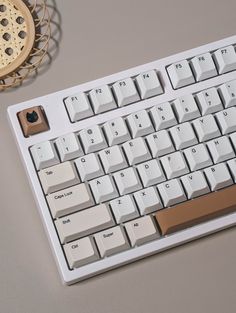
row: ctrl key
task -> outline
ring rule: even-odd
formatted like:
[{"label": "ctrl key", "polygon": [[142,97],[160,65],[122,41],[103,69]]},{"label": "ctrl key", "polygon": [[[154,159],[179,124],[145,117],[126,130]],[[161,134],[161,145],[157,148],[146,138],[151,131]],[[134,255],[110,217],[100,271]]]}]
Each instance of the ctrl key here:
[{"label": "ctrl key", "polygon": [[84,265],[95,261],[99,259],[99,256],[93,240],[89,237],[85,237],[85,238],[80,239],[64,245],[64,249],[70,268],[77,268]]}]

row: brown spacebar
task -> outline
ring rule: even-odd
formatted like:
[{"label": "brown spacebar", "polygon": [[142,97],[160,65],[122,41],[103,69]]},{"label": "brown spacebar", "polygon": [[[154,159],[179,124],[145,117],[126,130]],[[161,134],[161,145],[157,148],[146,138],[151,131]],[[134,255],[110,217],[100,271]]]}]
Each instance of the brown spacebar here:
[{"label": "brown spacebar", "polygon": [[187,201],[169,208],[158,211],[155,215],[155,217],[163,235],[169,234],[195,225],[223,215],[229,213],[236,211],[236,185],[235,185],[216,192],[213,192],[195,199]]}]

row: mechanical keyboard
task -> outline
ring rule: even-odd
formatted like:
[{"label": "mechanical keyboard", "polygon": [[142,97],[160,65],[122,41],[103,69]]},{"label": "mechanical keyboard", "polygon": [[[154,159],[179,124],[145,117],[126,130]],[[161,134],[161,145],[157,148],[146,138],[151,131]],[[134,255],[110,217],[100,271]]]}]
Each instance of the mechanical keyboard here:
[{"label": "mechanical keyboard", "polygon": [[236,36],[225,39],[90,82],[9,107],[8,116],[48,237],[64,282],[70,284],[155,253],[231,226],[236,225]]}]

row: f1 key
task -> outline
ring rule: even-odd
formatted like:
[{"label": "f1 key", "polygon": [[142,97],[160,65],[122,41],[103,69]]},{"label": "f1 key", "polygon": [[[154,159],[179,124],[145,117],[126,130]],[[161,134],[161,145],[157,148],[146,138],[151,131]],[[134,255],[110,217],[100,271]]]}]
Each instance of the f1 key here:
[{"label": "f1 key", "polygon": [[156,213],[155,217],[160,227],[162,235],[166,235],[195,225],[209,220],[215,218],[219,217],[225,214],[231,213],[236,211],[236,185],[234,185],[218,192],[214,192],[198,198],[177,205],[166,209],[160,210]]}]

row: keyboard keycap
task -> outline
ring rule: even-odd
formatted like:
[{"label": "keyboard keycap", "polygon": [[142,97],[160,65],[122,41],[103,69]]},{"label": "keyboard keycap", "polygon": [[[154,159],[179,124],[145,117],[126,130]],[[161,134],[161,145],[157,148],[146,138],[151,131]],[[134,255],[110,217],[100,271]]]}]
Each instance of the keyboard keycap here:
[{"label": "keyboard keycap", "polygon": [[173,179],[171,180],[158,185],[158,189],[159,191],[165,207],[171,206],[180,202],[182,202],[186,200],[186,196],[184,192],[183,188],[179,180],[177,179]]},{"label": "keyboard keycap", "polygon": [[209,52],[195,57],[191,60],[191,63],[194,74],[197,81],[200,81],[217,76],[217,71],[214,63],[210,53]]},{"label": "keyboard keycap", "polygon": [[120,107],[136,102],[140,100],[140,98],[137,91],[134,83],[132,79],[133,78],[128,78],[123,80],[115,82],[112,87],[117,101],[119,107]]},{"label": "keyboard keycap", "polygon": [[142,186],[139,179],[136,170],[133,168],[131,167],[115,173],[113,174],[114,178],[120,194],[122,195],[136,191],[142,188]]},{"label": "keyboard keycap", "polygon": [[137,169],[142,182],[144,187],[148,187],[148,186],[156,184],[164,181],[165,180],[165,176],[163,172],[162,168],[159,161],[156,159],[154,159],[137,165]]},{"label": "keyboard keycap", "polygon": [[177,150],[185,148],[198,143],[198,141],[194,132],[192,126],[189,122],[185,122],[185,123],[180,124],[171,128],[170,131],[171,135],[173,139]]},{"label": "keyboard keycap", "polygon": [[139,138],[134,139],[123,144],[123,148],[128,160],[129,164],[132,165],[145,161],[151,158],[150,152],[149,152],[145,142],[143,138],[139,137]]},{"label": "keyboard keycap", "polygon": [[225,161],[235,157],[235,154],[231,144],[229,138],[225,136],[212,140],[207,143],[207,145],[213,159],[214,163],[217,163]]},{"label": "keyboard keycap", "polygon": [[200,117],[200,113],[198,107],[194,98],[193,95],[189,94],[190,95],[185,95],[181,97],[174,100],[173,105],[178,119],[180,123],[194,119],[198,117]]},{"label": "keyboard keycap", "polygon": [[95,114],[97,114],[114,109],[116,108],[116,104],[114,99],[112,95],[110,87],[108,85],[104,85],[90,91],[89,94],[91,101]]},{"label": "keyboard keycap", "polygon": [[134,193],[134,197],[137,204],[140,212],[142,216],[143,215],[148,214],[158,210],[162,208],[162,204],[159,196],[155,187],[151,187],[144,189]]},{"label": "keyboard keycap", "polygon": [[157,157],[173,152],[175,150],[173,144],[169,135],[168,131],[164,130],[162,130],[157,132],[156,132],[147,136],[146,139],[149,147],[154,158]]},{"label": "keyboard keycap", "polygon": [[145,216],[143,217],[142,217],[132,221],[125,224],[125,227],[129,237],[131,244],[133,247],[137,245],[138,246],[158,238],[159,234],[155,226],[151,217],[152,216]]},{"label": "keyboard keycap", "polygon": [[236,107],[234,107],[218,112],[216,115],[216,117],[221,129],[222,133],[223,134],[227,134],[236,131]]},{"label": "keyboard keycap", "polygon": [[162,235],[170,234],[196,225],[202,222],[205,222],[229,213],[235,212],[236,194],[236,186],[232,186],[221,191],[216,192],[205,195],[197,198],[193,200],[187,201],[176,206],[158,211],[155,216],[161,230]]},{"label": "keyboard keycap", "polygon": [[227,46],[227,47],[219,49],[220,50],[215,51],[213,55],[218,69],[219,74],[222,74],[236,69],[236,54],[235,50],[233,46]]},{"label": "keyboard keycap", "polygon": [[109,121],[104,124],[104,128],[106,136],[108,140],[109,146],[122,143],[131,139],[128,129],[123,118],[119,117],[119,118]]},{"label": "keyboard keycap", "polygon": [[96,247],[92,238],[86,237],[81,239],[80,239],[64,245],[64,248],[66,255],[70,268],[77,268],[87,264],[95,261],[99,259],[99,256]]},{"label": "keyboard keycap", "polygon": [[65,135],[57,138],[55,142],[62,162],[66,161],[79,157],[83,155],[83,151],[79,142],[78,138],[74,133],[70,133],[70,134]]},{"label": "keyboard keycap", "polygon": [[139,214],[135,203],[132,196],[128,195],[125,195],[125,196],[112,200],[110,203],[111,208],[114,215],[117,223],[122,223],[135,218],[139,216]]},{"label": "keyboard keycap", "polygon": [[150,110],[154,125],[156,130],[162,130],[160,129],[168,128],[177,124],[177,122],[172,109],[170,103],[166,102],[167,103],[163,103],[154,107]]},{"label": "keyboard keycap", "polygon": [[146,110],[142,110],[142,111],[137,112],[128,116],[127,119],[131,133],[133,138],[143,136],[152,133],[154,130],[150,119]]},{"label": "keyboard keycap", "polygon": [[204,144],[200,144],[184,150],[184,153],[190,167],[191,171],[195,171],[203,168],[212,165],[212,161],[208,151],[205,145]]},{"label": "keyboard keycap", "polygon": [[220,163],[204,170],[212,191],[215,191],[233,184],[233,182],[231,176],[227,167],[225,163]]},{"label": "keyboard keycap", "polygon": [[236,80],[233,81],[229,82],[228,82],[224,84],[219,87],[219,92],[223,101],[225,108],[231,107],[232,106],[236,106]]},{"label": "keyboard keycap", "polygon": [[89,182],[91,189],[95,199],[96,203],[99,203],[107,201],[112,199],[118,196],[118,194],[112,178],[108,175],[104,176],[102,176]]},{"label": "keyboard keycap", "polygon": [[236,160],[235,158],[233,159],[228,161],[227,163],[229,167],[230,171],[231,174],[234,180],[235,183],[236,181]]},{"label": "keyboard keycap", "polygon": [[78,170],[81,180],[84,181],[90,180],[94,178],[98,177],[104,174],[104,173],[97,155],[93,153],[86,155],[75,160],[75,164]]},{"label": "keyboard keycap", "polygon": [[191,173],[182,177],[181,180],[187,193],[188,199],[195,198],[207,193],[211,191],[210,190],[205,177],[203,173],[201,171],[197,171],[192,173]]},{"label": "keyboard keycap", "polygon": [[200,142],[206,141],[212,139],[221,135],[219,129],[213,116],[211,115],[207,115],[193,121],[193,124],[197,134]]},{"label": "keyboard keycap", "polygon": [[101,161],[106,173],[109,173],[120,170],[128,166],[122,150],[120,146],[116,145],[116,146],[111,147],[103,150],[99,152],[99,154]]},{"label": "keyboard keycap", "polygon": [[95,238],[101,257],[109,256],[123,251],[128,249],[129,245],[125,234],[123,230],[120,226],[116,226],[116,227],[111,228],[102,232],[95,234]]},{"label": "keyboard keycap", "polygon": [[144,99],[158,95],[163,93],[163,90],[159,80],[157,74],[155,70],[153,70],[146,72],[142,73],[136,77],[136,80],[139,91],[142,99]]},{"label": "keyboard keycap", "polygon": [[101,204],[91,208],[83,210],[78,212],[56,220],[55,222],[61,242],[64,243],[74,240],[81,237],[86,236],[112,226],[114,225],[114,222],[108,207],[106,204]]},{"label": "keyboard keycap", "polygon": [[51,194],[47,196],[47,199],[51,213],[54,218],[57,218],[62,216],[68,214],[87,208],[93,205],[94,205],[94,203],[90,190],[86,184],[82,183],[83,184],[76,185],[62,190]]},{"label": "keyboard keycap", "polygon": [[50,141],[46,141],[35,145],[30,148],[33,159],[37,170],[40,170],[45,168],[51,166],[55,165],[59,163],[59,159],[55,148],[53,143]]},{"label": "keyboard keycap", "polygon": [[62,189],[66,188],[79,183],[80,181],[76,171],[73,163],[72,163],[68,161],[67,162],[61,163],[43,170],[39,171],[39,177],[45,194],[48,194],[56,191]]},{"label": "keyboard keycap", "polygon": [[185,160],[183,154],[179,151],[173,153],[168,155],[161,158],[161,162],[164,169],[166,175],[168,179],[174,178],[179,176],[187,174],[189,171]]},{"label": "keyboard keycap", "polygon": [[208,89],[198,93],[196,97],[201,111],[202,115],[206,115],[208,114],[217,112],[223,109],[223,106],[220,98],[216,88],[211,88],[209,89]]},{"label": "keyboard keycap", "polygon": [[71,120],[73,122],[75,122],[85,118],[90,117],[93,115],[93,112],[86,94],[84,93],[80,93],[73,96],[69,97],[65,99],[65,104]]},{"label": "keyboard keycap", "polygon": [[192,72],[188,62],[187,60],[183,60],[183,61],[178,62],[171,65],[167,68],[170,79],[172,83],[174,89],[177,89],[191,84],[195,82],[195,80]]},{"label": "keyboard keycap", "polygon": [[95,125],[95,126],[85,129],[81,130],[79,134],[86,154],[89,153],[97,151],[103,149],[107,147],[107,144],[104,136],[102,132],[102,131],[98,125]]}]

